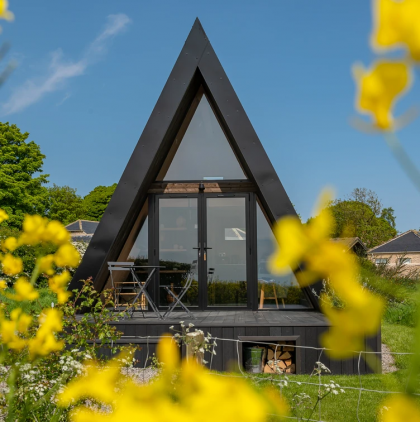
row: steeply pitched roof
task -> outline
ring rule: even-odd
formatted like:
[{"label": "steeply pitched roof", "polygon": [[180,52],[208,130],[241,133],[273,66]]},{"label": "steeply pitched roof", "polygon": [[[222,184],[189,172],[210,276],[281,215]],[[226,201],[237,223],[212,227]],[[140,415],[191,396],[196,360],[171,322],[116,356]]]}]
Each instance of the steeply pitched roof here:
[{"label": "steeply pitched roof", "polygon": [[70,233],[73,241],[80,241],[89,242],[91,239],[95,231],[99,224],[100,223],[96,221],[82,220],[77,220],[71,223],[66,226],[66,228]]},{"label": "steeply pitched roof", "polygon": [[198,19],[197,18],[162,92],[148,121],[97,229],[71,283],[70,289],[79,287],[78,281],[93,276],[96,290],[102,291],[108,277],[107,262],[116,260],[147,197],[151,183],[155,180],[165,160],[188,110],[200,86],[204,87],[238,160],[249,178],[255,184],[258,196],[269,219],[273,222],[286,215],[296,215],[294,208],[281,182],[243,108]]},{"label": "steeply pitched roof", "polygon": [[363,242],[359,237],[347,237],[343,238],[332,238],[331,241],[343,244],[348,249],[346,250],[351,250],[356,244],[360,245],[364,250],[367,250],[367,248]]},{"label": "steeply pitched roof", "polygon": [[416,252],[420,252],[420,232],[416,230],[410,230],[376,247],[369,250],[368,253],[395,253]]}]

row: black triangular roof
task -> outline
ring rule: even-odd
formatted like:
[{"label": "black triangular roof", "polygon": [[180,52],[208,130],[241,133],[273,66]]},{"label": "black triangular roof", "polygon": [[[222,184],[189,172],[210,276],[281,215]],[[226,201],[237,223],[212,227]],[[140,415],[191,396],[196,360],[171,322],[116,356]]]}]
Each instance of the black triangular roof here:
[{"label": "black triangular roof", "polygon": [[416,252],[420,252],[420,233],[415,230],[410,230],[406,232],[389,241],[388,241],[383,244],[369,250],[368,253],[399,253]]},{"label": "black triangular roof", "polygon": [[[197,18],[156,104],[95,233],[70,285],[70,289],[78,288],[78,281],[93,276],[95,288],[102,291],[107,279],[107,262],[116,260],[147,197],[148,188],[155,179],[165,159],[189,107],[200,86],[203,86],[228,137],[232,147],[245,172],[257,187],[257,194],[271,223],[286,215],[296,215],[294,208],[267,155],[199,21]],[[313,303],[315,297],[310,294]]]}]

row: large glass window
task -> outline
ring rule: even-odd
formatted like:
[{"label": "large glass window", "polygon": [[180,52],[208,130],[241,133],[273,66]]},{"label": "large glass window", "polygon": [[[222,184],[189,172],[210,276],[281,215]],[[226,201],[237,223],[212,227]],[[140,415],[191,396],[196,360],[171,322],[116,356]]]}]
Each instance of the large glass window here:
[{"label": "large glass window", "polygon": [[259,309],[267,309],[271,308],[284,309],[294,309],[311,307],[306,295],[299,285],[293,272],[291,271],[285,275],[279,276],[271,274],[267,267],[267,262],[269,258],[275,251],[275,239],[270,226],[258,203],[257,204],[257,245],[258,267],[258,283]]},{"label": "large glass window", "polygon": [[[183,298],[183,303],[189,306],[198,306],[198,273],[191,274],[191,269],[193,262],[197,262],[198,228],[198,202],[197,198],[159,198],[159,265],[166,267],[160,270],[160,284],[168,286],[175,295],[179,293],[179,288],[183,286],[187,283],[189,277],[194,277],[191,286]],[[160,288],[160,305],[166,306],[173,302],[173,297],[165,292],[165,289]]]},{"label": "large glass window", "polygon": [[228,180],[247,179],[213,111],[209,102],[203,93],[201,99],[185,132],[184,136],[179,135],[182,139],[176,139],[169,155],[174,157],[165,175],[163,169],[157,180],[172,181],[205,180]]}]

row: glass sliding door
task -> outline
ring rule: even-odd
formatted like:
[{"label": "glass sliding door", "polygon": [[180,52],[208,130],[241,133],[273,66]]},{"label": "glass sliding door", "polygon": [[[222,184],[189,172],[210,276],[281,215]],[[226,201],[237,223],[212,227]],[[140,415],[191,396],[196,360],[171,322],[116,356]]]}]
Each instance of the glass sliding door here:
[{"label": "glass sliding door", "polygon": [[[197,249],[198,241],[198,197],[185,198],[179,197],[164,198],[160,197],[158,200],[158,253],[159,265],[166,267],[160,270],[160,285],[170,286],[171,290],[176,294],[180,291],[178,288],[183,286],[186,282],[193,261],[198,259]],[[194,279],[192,285],[183,299],[186,306],[198,306],[198,274],[194,274]],[[160,288],[158,293],[159,295],[159,304],[162,306],[167,306],[171,303],[173,299],[171,295],[166,294],[165,289]]]},{"label": "glass sliding door", "polygon": [[248,305],[247,284],[247,226],[246,197],[206,197],[205,202],[205,213],[206,219],[204,253],[205,267],[207,271],[206,277],[207,291],[207,306],[235,307],[239,306],[244,307]]}]

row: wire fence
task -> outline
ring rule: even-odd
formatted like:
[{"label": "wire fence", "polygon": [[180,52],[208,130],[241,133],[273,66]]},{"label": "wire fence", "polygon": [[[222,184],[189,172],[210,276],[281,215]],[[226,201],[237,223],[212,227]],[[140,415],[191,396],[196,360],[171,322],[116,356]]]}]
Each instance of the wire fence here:
[{"label": "wire fence", "polygon": [[[234,378],[244,378],[256,383],[267,382],[279,382],[280,386],[280,393],[283,394],[283,386],[281,382],[287,375],[287,384],[293,384],[300,387],[305,386],[317,387],[319,392],[323,388],[328,387],[328,383],[322,380],[327,376],[334,376],[334,374],[325,373],[307,374],[308,380],[293,380],[294,374],[277,373],[269,374],[255,374],[245,371],[240,350],[241,344],[251,344],[275,347],[287,346],[297,349],[310,349],[318,352],[318,360],[314,362],[314,368],[316,368],[318,362],[322,362],[323,354],[330,349],[319,347],[293,345],[279,342],[273,343],[261,341],[244,340],[215,337],[211,337],[213,344],[213,350],[217,347],[215,342],[232,342],[236,343],[236,355],[238,372],[232,373],[221,373],[217,371],[209,372],[215,376]],[[388,351],[377,352],[369,351],[356,351],[352,352],[357,356],[357,374],[352,374],[358,377],[359,387],[339,384],[339,389],[358,392],[356,414],[357,422],[361,421],[360,407],[363,393],[387,395],[394,394],[403,394],[405,391],[369,389],[363,387],[363,378],[366,374],[362,374],[360,368],[361,361],[364,356],[369,354],[377,355],[381,359],[381,355],[402,356],[414,355],[411,353],[404,353]],[[141,344],[146,346],[144,363],[140,369],[143,373],[143,382],[149,381],[144,376],[145,372],[151,368],[151,346],[156,344],[158,340],[164,337],[173,338],[173,336],[123,336],[121,339],[126,343]],[[333,422],[322,419],[322,399],[317,402],[318,410],[318,419],[310,419],[297,416],[288,416],[287,419],[321,422]],[[208,364],[209,369],[212,370],[213,362],[213,355],[211,352]],[[420,396],[419,392],[413,395]]]}]

